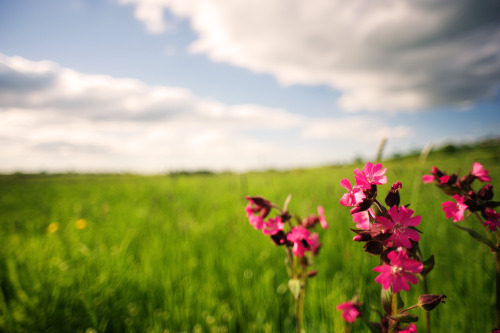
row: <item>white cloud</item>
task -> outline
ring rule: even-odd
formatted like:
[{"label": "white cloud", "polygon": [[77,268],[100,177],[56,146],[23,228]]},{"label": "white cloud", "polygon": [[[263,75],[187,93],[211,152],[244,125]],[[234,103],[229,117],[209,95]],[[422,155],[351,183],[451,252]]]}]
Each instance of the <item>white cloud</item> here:
[{"label": "white cloud", "polygon": [[166,30],[161,28],[166,22],[162,14],[165,9],[178,16],[189,18],[193,28],[200,36],[190,47],[192,52],[205,53],[215,61],[225,62],[259,72],[271,73],[284,84],[326,84],[341,91],[340,106],[346,110],[393,111],[412,110],[440,105],[457,104],[491,97],[496,94],[500,83],[500,6],[497,1],[451,0],[436,0],[416,1],[410,0],[368,1],[314,0],[309,1],[291,0],[256,0],[252,1],[200,0],[116,0],[121,3],[135,5],[135,15],[154,33]]},{"label": "white cloud", "polygon": [[[388,136],[407,137],[412,132],[405,128],[392,128],[379,118],[347,117],[340,119],[314,119],[291,113],[285,110],[249,104],[227,105],[217,101],[198,98],[186,89],[162,86],[150,86],[138,80],[80,73],[48,61],[35,62],[19,57],[10,57],[0,54],[0,171],[24,170],[29,171],[45,170],[162,172],[168,170],[191,169],[238,170],[274,167],[286,168],[296,166],[315,165],[332,161],[332,156],[327,156],[318,143],[329,140],[352,141],[352,138],[367,142]],[[374,124],[378,129],[373,132]]]}]

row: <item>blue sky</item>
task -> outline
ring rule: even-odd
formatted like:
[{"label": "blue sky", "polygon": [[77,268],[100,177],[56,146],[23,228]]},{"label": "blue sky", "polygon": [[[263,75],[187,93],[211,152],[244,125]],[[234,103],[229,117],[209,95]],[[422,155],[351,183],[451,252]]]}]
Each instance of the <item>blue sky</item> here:
[{"label": "blue sky", "polygon": [[0,172],[25,171],[123,171],[149,173],[186,169],[239,170],[312,166],[349,161],[356,157],[372,159],[382,138],[388,138],[385,155],[451,142],[467,142],[486,137],[500,137],[500,31],[499,4],[494,1],[394,1],[278,0],[274,1],[170,0],[95,0],[0,1],[0,144]]}]

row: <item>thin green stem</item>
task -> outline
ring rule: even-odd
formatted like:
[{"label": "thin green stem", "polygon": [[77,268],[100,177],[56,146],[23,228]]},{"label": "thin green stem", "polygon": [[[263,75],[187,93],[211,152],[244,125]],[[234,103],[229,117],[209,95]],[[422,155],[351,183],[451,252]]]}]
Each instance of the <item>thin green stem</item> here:
[{"label": "thin green stem", "polygon": [[494,254],[496,266],[496,295],[495,314],[495,328],[500,328],[500,253],[495,251],[493,254]]},{"label": "thin green stem", "polygon": [[[398,293],[394,293],[393,291],[392,295],[391,310],[391,316],[393,316],[397,315],[398,311]],[[389,323],[389,333],[393,333],[395,329],[396,323],[396,321],[390,320]]]},{"label": "thin green stem", "polygon": [[480,215],[476,212],[472,213],[474,214],[481,225],[485,233],[487,238],[493,243],[495,243],[495,242],[492,236],[491,237],[491,233],[487,227],[485,226],[483,221]]},{"label": "thin green stem", "polygon": [[[424,314],[425,325],[426,333],[430,333],[431,331],[430,311],[425,311]],[[427,280],[426,275],[423,275],[422,278],[422,287],[424,294],[429,294],[428,289]]]}]

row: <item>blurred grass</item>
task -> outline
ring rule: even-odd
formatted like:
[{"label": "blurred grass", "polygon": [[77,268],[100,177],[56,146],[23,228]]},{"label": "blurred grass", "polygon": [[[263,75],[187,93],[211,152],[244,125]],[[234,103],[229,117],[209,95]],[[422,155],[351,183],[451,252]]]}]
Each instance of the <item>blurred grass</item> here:
[{"label": "blurred grass", "polygon": [[[319,231],[323,247],[314,264],[320,273],[308,282],[305,322],[307,332],[340,332],[344,325],[335,307],[358,293],[362,301],[379,309],[380,286],[374,282],[377,258],[364,253],[361,244],[352,242],[351,219],[348,209],[337,203],[345,190],[338,183],[346,177],[353,181],[353,170],[363,164],[312,169],[239,174],[210,174],[151,176],[117,175],[20,175],[0,176],[0,331],[7,332],[289,332],[294,330],[292,297],[287,290],[287,275],[283,265],[284,251],[248,224],[244,211],[246,195],[261,195],[281,205],[288,194],[292,194],[291,211],[303,216],[316,212],[316,205],[324,206],[331,229]],[[450,199],[433,186],[421,184],[421,175],[428,174],[433,164],[443,170],[465,174],[477,160],[490,171],[495,188],[500,185],[500,152],[498,144],[455,151],[432,152],[425,163],[413,156],[386,161],[388,183],[402,181],[402,203],[409,203],[421,218],[421,246],[425,256],[435,255],[436,267],[429,277],[430,292],[448,295],[447,303],[431,313],[434,332],[488,332],[493,324],[494,261],[487,248],[476,242],[445,219],[440,203]],[[412,304],[420,293],[420,286],[413,286],[403,297],[408,306]],[[86,228],[79,230],[75,223],[79,219],[86,220]],[[59,229],[51,234],[46,228],[55,221]],[[367,331],[361,322],[355,322],[354,331]],[[477,222],[470,218],[461,225],[475,227]],[[380,195],[389,189],[388,185],[380,187]],[[416,324],[423,330],[423,321]],[[420,309],[415,314],[424,316]]]}]

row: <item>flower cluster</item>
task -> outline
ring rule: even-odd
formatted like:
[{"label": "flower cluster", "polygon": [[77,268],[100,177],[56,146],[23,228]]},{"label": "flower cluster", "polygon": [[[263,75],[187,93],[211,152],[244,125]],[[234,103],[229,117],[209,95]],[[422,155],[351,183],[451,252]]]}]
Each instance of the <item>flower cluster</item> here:
[{"label": "flower cluster", "polygon": [[420,239],[419,231],[415,228],[421,223],[421,216],[412,216],[414,211],[404,206],[400,206],[399,190],[403,187],[400,182],[393,183],[384,201],[390,208],[386,208],[377,201],[377,185],[387,184],[386,168],[382,168],[382,164],[373,164],[368,162],[361,172],[358,168],[354,172],[356,184],[352,187],[348,179],[343,179],[340,184],[349,191],[340,198],[340,205],[352,207],[351,212],[353,219],[358,229],[352,229],[356,234],[353,240],[367,243],[364,248],[366,252],[376,255],[380,255],[384,264],[373,269],[380,274],[375,281],[387,289],[392,285],[393,291],[397,293],[401,290],[409,290],[408,282],[416,284],[418,279],[414,276],[423,270],[423,264],[419,261],[409,258],[414,255],[414,246]]},{"label": "flower cluster", "polygon": [[[329,227],[324,215],[324,210],[322,206],[318,206],[318,215],[308,215],[303,221],[297,217],[290,215],[286,207],[283,209],[267,200],[261,197],[253,197],[247,196],[248,203],[245,209],[250,224],[257,230],[261,230],[264,235],[272,236],[271,238],[276,245],[284,245],[292,247],[292,252],[294,256],[304,257],[305,253],[310,251],[313,255],[317,255],[321,247],[318,234],[309,231],[319,223],[325,229]],[[267,218],[273,208],[278,211],[278,215]],[[289,232],[285,233],[285,227],[287,224]],[[297,223],[293,226],[293,217]]]},{"label": "flower cluster", "polygon": [[466,212],[473,213],[480,213],[485,220],[481,222],[491,231],[496,231],[500,226],[500,214],[493,209],[500,205],[500,202],[492,201],[493,197],[493,186],[489,184],[485,184],[478,190],[473,190],[473,184],[476,179],[482,183],[486,183],[492,181],[487,171],[479,162],[474,162],[471,171],[465,176],[460,177],[458,174],[448,174],[440,170],[434,166],[431,171],[431,175],[424,175],[422,179],[424,183],[431,183],[435,182],[438,188],[442,189],[446,194],[451,195],[454,201],[447,201],[441,204],[446,218],[452,218],[454,222],[463,221],[466,216]]},{"label": "flower cluster", "polygon": [[[385,197],[385,207],[377,200],[378,186],[387,184],[386,169],[380,163],[374,165],[368,161],[361,171],[357,168],[354,172],[355,182],[352,186],[348,179],[342,179],[340,183],[347,191],[340,200],[340,204],[351,208],[352,221],[356,224],[356,228],[350,229],[357,234],[352,240],[365,243],[364,248],[365,252],[379,256],[381,264],[373,269],[378,275],[374,280],[382,286],[382,295],[386,295],[382,302],[386,315],[381,318],[381,323],[370,323],[379,327],[384,333],[389,326],[392,332],[416,332],[416,326],[411,324],[405,328],[400,327],[400,323],[414,321],[417,317],[404,312],[418,305],[405,309],[395,309],[392,305],[395,301],[394,297],[402,290],[408,291],[411,284],[418,284],[418,276],[424,278],[432,269],[432,260],[424,261],[418,244],[420,237],[420,231],[416,228],[421,222],[421,216],[414,216],[414,211],[408,208],[409,205],[401,205],[399,190],[403,189],[401,182],[395,182],[391,187]],[[348,302],[339,305],[338,310],[343,310],[342,317],[351,324],[360,313],[359,306]]]},{"label": "flower cluster", "polygon": [[[311,229],[320,224],[323,229],[328,229],[328,224],[324,214],[324,210],[322,206],[317,206],[317,214],[312,214],[303,219],[294,214],[290,214],[288,210],[288,204],[290,200],[290,195],[286,200],[283,208],[261,197],[256,197],[246,196],[248,203],[245,209],[249,222],[255,229],[259,230],[265,235],[270,236],[275,245],[284,247],[286,249],[289,278],[288,285],[290,291],[295,298],[296,306],[296,318],[297,332],[301,332],[304,312],[306,281],[317,274],[316,270],[310,271],[309,267],[313,264],[309,257],[318,255],[321,247],[317,233],[311,233]],[[277,212],[276,216],[269,217],[272,210]]]}]

